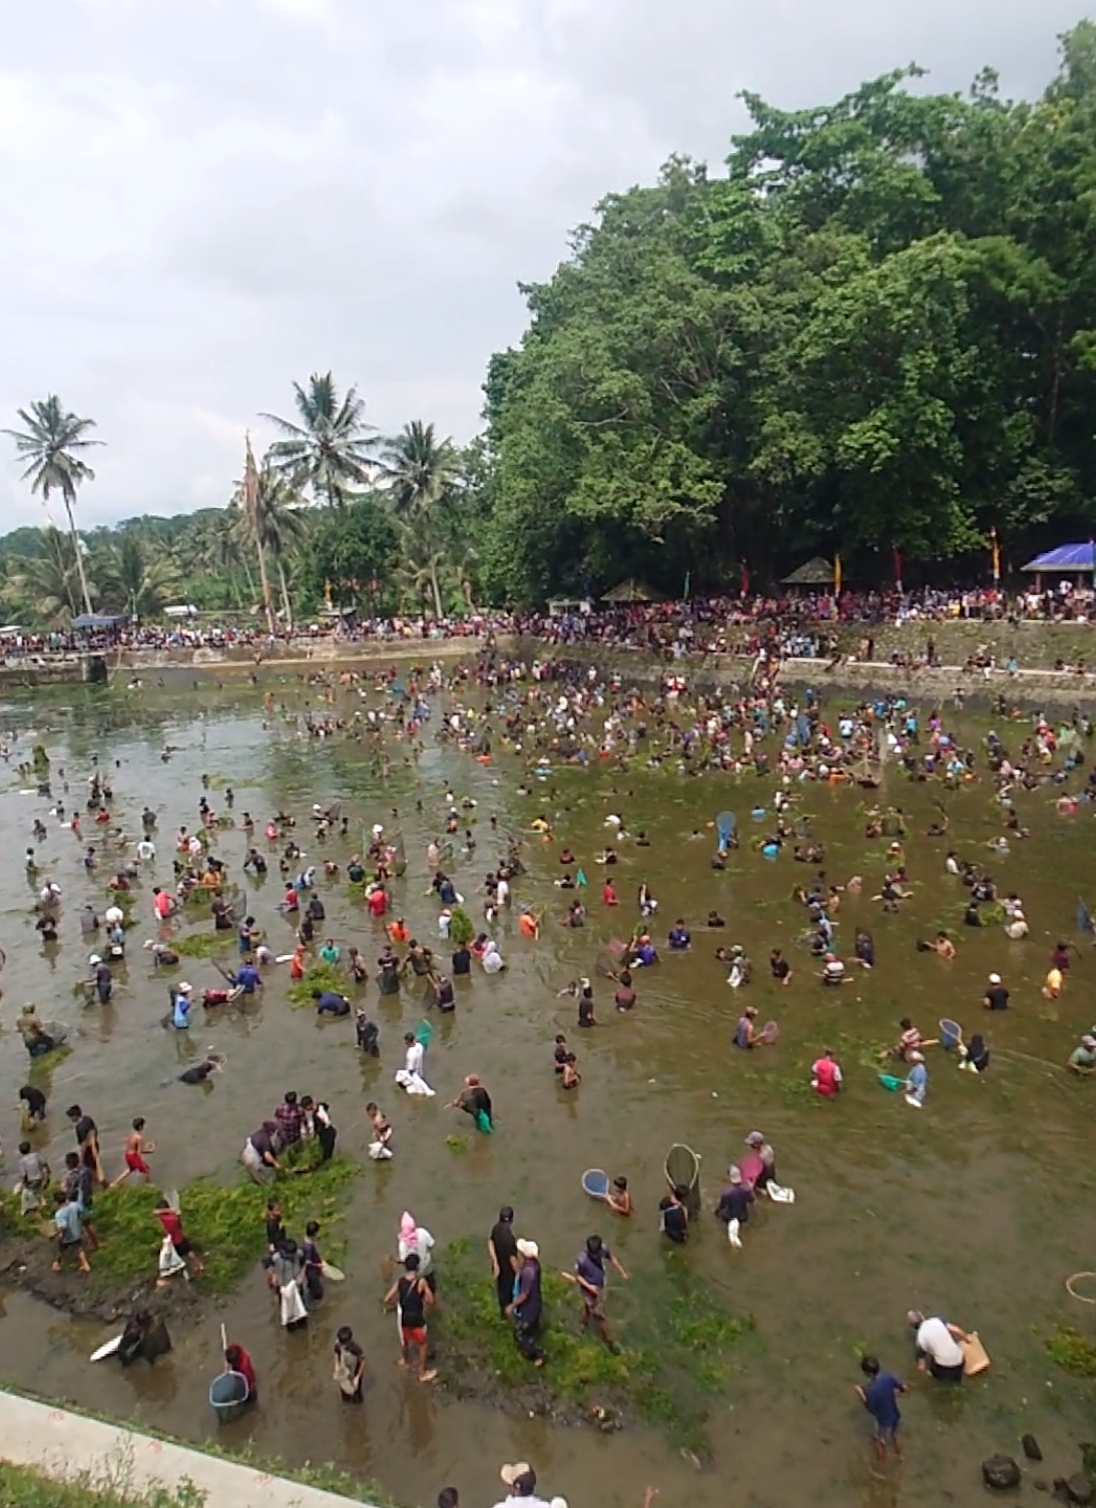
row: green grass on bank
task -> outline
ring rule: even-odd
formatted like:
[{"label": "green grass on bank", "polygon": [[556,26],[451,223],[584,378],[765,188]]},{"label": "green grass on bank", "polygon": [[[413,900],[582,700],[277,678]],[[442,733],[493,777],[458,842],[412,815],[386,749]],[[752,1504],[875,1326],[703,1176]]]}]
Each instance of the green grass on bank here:
[{"label": "green grass on bank", "polygon": [[124,1470],[116,1474],[106,1471],[100,1475],[83,1473],[59,1480],[33,1469],[0,1462],[0,1508],[202,1508],[206,1496],[185,1480],[172,1488],[160,1486],[140,1491],[132,1489],[128,1484]]},{"label": "green grass on bank", "polygon": [[[545,1264],[542,1282],[545,1318],[541,1342],[547,1359],[538,1370],[519,1353],[510,1324],[499,1319],[494,1283],[488,1277],[480,1248],[463,1239],[449,1245],[439,1266],[438,1358],[447,1378],[461,1375],[460,1361],[488,1374],[505,1391],[528,1385],[545,1391],[553,1402],[582,1411],[592,1423],[611,1422],[616,1414],[627,1411],[665,1429],[675,1442],[703,1456],[710,1450],[706,1424],[713,1399],[725,1390],[739,1364],[741,1344],[754,1328],[753,1316],[734,1317],[715,1302],[706,1288],[690,1281],[685,1265],[670,1273],[672,1291],[660,1305],[643,1305],[642,1318],[613,1319],[614,1301],[619,1306],[623,1289],[618,1285],[609,1304],[610,1324],[620,1349],[611,1352],[594,1333],[579,1331],[580,1300],[573,1285]],[[667,1253],[667,1263],[677,1269],[683,1253]]]},{"label": "green grass on bank", "polygon": [[[184,1232],[201,1254],[206,1273],[198,1280],[203,1290],[218,1296],[232,1292],[263,1255],[265,1206],[272,1193],[280,1199],[287,1228],[299,1241],[309,1220],[320,1222],[322,1252],[339,1266],[344,1253],[335,1233],[342,1217],[348,1187],[360,1170],[358,1164],[343,1155],[321,1163],[319,1146],[312,1142],[284,1159],[285,1170],[273,1186],[261,1187],[245,1179],[226,1187],[203,1178],[179,1192]],[[128,1183],[96,1195],[93,1220],[102,1245],[88,1256],[93,1270],[89,1282],[95,1293],[109,1294],[155,1278],[163,1230],[153,1211],[160,1194],[155,1188]],[[34,1235],[42,1229],[41,1223],[19,1218],[17,1197],[9,1195],[2,1199],[5,1228],[17,1234]]]}]

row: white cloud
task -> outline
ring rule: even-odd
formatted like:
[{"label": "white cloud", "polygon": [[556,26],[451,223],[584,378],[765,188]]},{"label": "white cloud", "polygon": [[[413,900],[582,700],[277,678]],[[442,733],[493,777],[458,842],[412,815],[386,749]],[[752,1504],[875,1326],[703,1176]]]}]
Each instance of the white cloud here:
[{"label": "white cloud", "polygon": [[[239,469],[245,428],[265,439],[258,412],[289,410],[291,381],[328,368],[363,392],[372,421],[386,431],[419,416],[464,439],[476,429],[487,356],[520,336],[525,317],[516,282],[546,277],[566,249],[568,232],[606,191],[649,179],[672,150],[718,162],[745,120],[735,93],[747,87],[788,108],[824,101],[913,58],[930,69],[930,88],[962,88],[985,63],[999,67],[1006,93],[1035,93],[1054,69],[1054,35],[1076,19],[1063,0],[1039,8],[977,0],[959,9],[940,0],[891,7],[859,1],[778,0],[765,8],[736,0],[423,0],[189,0],[45,0],[7,10],[0,70],[0,166],[5,186],[4,236],[0,237],[0,424],[13,424],[15,407],[50,391],[97,422],[105,448],[80,509],[87,522],[223,502]],[[0,465],[0,528],[42,518],[7,463]]]}]

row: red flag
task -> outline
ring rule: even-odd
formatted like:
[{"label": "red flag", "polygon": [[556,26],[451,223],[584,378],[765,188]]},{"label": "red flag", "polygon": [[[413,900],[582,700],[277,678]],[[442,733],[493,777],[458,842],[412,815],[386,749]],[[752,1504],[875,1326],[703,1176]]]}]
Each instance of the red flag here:
[{"label": "red flag", "polygon": [[902,590],[902,556],[898,546],[892,546],[894,580],[898,589]]},{"label": "red flag", "polygon": [[740,593],[744,596],[748,595],[750,587],[750,579],[748,569],[744,560],[740,566]]}]

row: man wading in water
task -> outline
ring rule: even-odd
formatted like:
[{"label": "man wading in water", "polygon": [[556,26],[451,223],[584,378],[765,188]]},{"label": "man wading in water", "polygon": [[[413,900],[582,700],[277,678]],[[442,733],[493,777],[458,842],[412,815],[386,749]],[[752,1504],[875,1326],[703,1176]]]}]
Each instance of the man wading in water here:
[{"label": "man wading in water", "polygon": [[584,1248],[576,1260],[574,1272],[560,1274],[568,1281],[576,1285],[581,1290],[584,1306],[581,1324],[584,1330],[593,1322],[605,1343],[614,1353],[619,1349],[613,1341],[608,1328],[603,1306],[606,1283],[605,1263],[613,1267],[622,1279],[627,1281],[629,1276],[609,1248],[605,1246],[600,1236],[595,1234],[588,1237]]},{"label": "man wading in water", "polygon": [[399,1365],[405,1368],[409,1366],[413,1352],[417,1350],[419,1358],[418,1379],[424,1383],[436,1380],[437,1370],[427,1370],[427,1357],[428,1347],[426,1313],[434,1299],[427,1280],[419,1275],[420,1257],[413,1251],[404,1260],[404,1273],[386,1294],[384,1301],[386,1306],[397,1303],[401,1335],[401,1354]]}]

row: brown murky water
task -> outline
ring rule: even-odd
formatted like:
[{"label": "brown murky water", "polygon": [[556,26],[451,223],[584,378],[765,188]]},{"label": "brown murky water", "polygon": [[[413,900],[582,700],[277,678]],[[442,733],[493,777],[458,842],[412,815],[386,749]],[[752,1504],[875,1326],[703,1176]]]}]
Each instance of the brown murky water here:
[{"label": "brown murky water", "polygon": [[[396,894],[413,930],[430,940],[437,908],[425,898],[425,842],[440,828],[445,788],[477,800],[478,855],[452,867],[469,896],[496,856],[487,821],[518,830],[543,808],[590,876],[590,925],[577,933],[556,924],[568,897],[553,888],[559,848],[528,840],[518,893],[550,908],[540,943],[523,942],[511,917],[500,928],[507,973],[474,976],[428,1049],[436,1101],[407,1101],[391,1083],[404,1031],[424,1014],[412,991],[374,1004],[382,1026],[382,1063],[359,1063],[350,1022],[322,1024],[287,1006],[279,977],[254,1013],[179,1037],[159,1028],[166,990],[132,940],[128,977],[108,1012],[77,1011],[69,990],[85,959],[74,916],[84,898],[103,899],[80,865],[82,845],[52,821],[41,859],[66,892],[62,945],[51,961],[38,950],[20,858],[46,802],[21,793],[13,761],[0,804],[4,979],[0,1128],[12,1163],[25,1055],[11,1024],[23,998],[79,1026],[75,1052],[56,1069],[51,1092],[59,1151],[68,1141],[60,1110],[76,1097],[96,1115],[112,1168],[133,1114],[147,1116],[160,1183],[175,1186],[205,1171],[231,1176],[242,1138],[291,1086],[330,1099],[345,1150],[367,1163],[348,1207],[349,1277],[300,1335],[281,1333],[259,1274],[155,1369],[92,1367],[85,1359],[102,1334],[10,1292],[0,1308],[0,1379],[198,1440],[213,1432],[206,1387],[218,1364],[219,1320],[249,1345],[261,1375],[262,1409],[221,1438],[298,1462],[330,1460],[377,1479],[396,1500],[428,1504],[452,1481],[469,1504],[495,1501],[501,1460],[533,1460],[544,1488],[578,1504],[637,1505],[647,1481],[660,1485],[663,1503],[783,1505],[808,1495],[816,1504],[972,1503],[983,1496],[976,1463],[1030,1429],[1042,1440],[1048,1477],[1076,1467],[1075,1443],[1092,1432],[1087,1391],[1049,1363],[1042,1344],[1058,1318],[1090,1331],[1092,1311],[1065,1295],[1064,1277],[1096,1263],[1090,1158],[1093,1082],[1073,1080],[1059,1065],[1096,1016],[1096,954],[1086,946],[1056,1004],[1039,995],[1052,943],[1071,932],[1077,893],[1096,898],[1093,815],[1059,819],[1045,791],[1016,802],[1034,837],[991,866],[1002,886],[1022,893],[1033,933],[1024,944],[964,929],[955,963],[915,952],[914,939],[961,917],[963,890],[942,869],[947,845],[975,858],[1001,829],[987,786],[948,797],[949,843],[926,838],[936,792],[890,777],[880,796],[909,813],[907,863],[917,894],[893,917],[872,903],[886,845],[863,838],[862,791],[811,787],[802,795],[834,881],[862,872],[866,886],[839,913],[842,952],[861,923],[874,931],[879,967],[840,991],[824,991],[794,940],[804,920],[788,893],[809,871],[786,856],[771,864],[743,845],[724,875],[711,872],[708,821],[727,806],[751,837],[750,807],[771,802],[772,782],[568,770],[520,795],[521,766],[511,756],[486,769],[430,740],[416,772],[397,770],[382,790],[356,743],[304,741],[283,721],[264,731],[259,691],[177,691],[47,694],[0,709],[0,724],[19,729],[17,759],[41,739],[79,794],[95,753],[115,770],[114,814],[133,835],[145,800],[159,812],[159,874],[169,875],[171,838],[179,822],[195,823],[203,770],[230,784],[257,820],[280,805],[304,818],[312,801],[340,800],[356,832],[399,807],[411,866]],[[699,1473],[653,1430],[606,1437],[524,1421],[415,1386],[394,1369],[394,1324],[379,1305],[401,1211],[408,1207],[439,1238],[484,1237],[504,1201],[549,1262],[567,1266],[590,1229],[610,1234],[634,1280],[609,1301],[624,1337],[666,1293],[671,1263],[759,1322],[734,1383],[713,1407],[714,1468]],[[987,1378],[951,1393],[918,1380],[905,1403],[907,1463],[877,1475],[869,1464],[868,1421],[851,1393],[865,1346],[902,1374],[912,1373],[904,1315],[913,1304],[980,1330],[995,1363]],[[726,1164],[755,1126],[768,1134],[797,1204],[760,1209],[736,1253],[708,1214],[686,1252],[667,1253],[655,1231],[665,1149],[680,1138],[700,1151],[709,1210]],[[635,887],[645,877],[661,901],[658,936],[682,913],[694,926],[694,949],[639,977],[639,1007],[620,1019],[603,980],[598,995],[602,1028],[576,1041],[585,1080],[573,1098],[558,1090],[550,1067],[553,1032],[573,1026],[573,1005],[555,992],[633,924]],[[867,1055],[909,1011],[927,1032],[945,1014],[984,1032],[995,1057],[984,1080],[932,1055],[928,1103],[920,1114],[880,1087]],[[741,940],[756,963],[747,998],[782,1026],[778,1045],[750,1056],[733,1051],[730,1036],[744,996],[728,990],[713,947]],[[441,1107],[473,1069],[491,1088],[501,1125],[457,1159],[444,1146],[456,1114]],[[365,1409],[342,1409],[330,1381],[328,1350],[337,1324],[352,1323],[374,1369]],[[649,832],[651,849],[624,848],[616,873],[622,906],[611,918],[599,904],[602,871],[593,864],[610,810]],[[628,1173],[639,1211],[613,1228],[580,1194],[580,1173],[593,1164]],[[321,887],[332,934],[376,957],[382,932],[335,884]],[[160,1081],[209,1041],[228,1052],[229,1069],[210,1095]],[[809,1064],[826,1043],[841,1049],[847,1090],[837,1104],[818,1103],[804,1089]],[[369,1164],[363,1105],[375,1096],[396,1124],[395,1160]],[[281,894],[275,865],[251,906],[277,948],[292,935],[273,908]],[[979,999],[989,969],[1004,973],[1014,1008],[980,1021]],[[784,946],[797,972],[791,988],[777,989],[763,966],[772,945]],[[245,838],[231,832],[218,847],[237,875]],[[296,682],[272,683],[297,710],[314,694]],[[195,989],[218,981],[209,963],[186,964]],[[729,919],[723,935],[698,927],[711,906]],[[158,759],[165,742],[181,746],[168,765]]]}]

